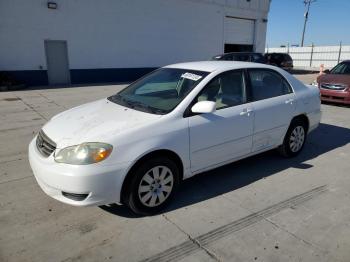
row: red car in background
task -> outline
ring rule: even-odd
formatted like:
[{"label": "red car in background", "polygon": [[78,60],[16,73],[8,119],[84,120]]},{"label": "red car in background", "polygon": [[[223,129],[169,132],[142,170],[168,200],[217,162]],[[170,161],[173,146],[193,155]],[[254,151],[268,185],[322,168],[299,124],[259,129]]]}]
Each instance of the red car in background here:
[{"label": "red car in background", "polygon": [[335,102],[335,103],[350,104],[350,60],[347,60],[340,63],[330,70],[325,70],[324,73],[317,77],[317,80],[313,84],[318,86],[320,88],[321,98],[322,101]]}]

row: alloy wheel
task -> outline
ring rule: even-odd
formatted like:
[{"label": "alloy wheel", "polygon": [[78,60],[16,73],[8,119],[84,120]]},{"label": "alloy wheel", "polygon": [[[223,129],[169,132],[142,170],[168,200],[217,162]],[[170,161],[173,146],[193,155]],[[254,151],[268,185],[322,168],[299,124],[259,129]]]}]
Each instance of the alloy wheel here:
[{"label": "alloy wheel", "polygon": [[174,177],[172,171],[168,167],[164,166],[156,166],[151,169],[147,172],[145,174],[142,178],[139,185],[138,191],[138,195],[140,200],[143,205],[150,207],[154,207],[159,205],[163,203],[170,195],[172,191],[174,184]]},{"label": "alloy wheel", "polygon": [[291,151],[294,152],[294,153],[300,151],[304,143],[305,137],[305,132],[303,127],[302,126],[298,126],[296,127],[295,127],[290,136],[289,142],[290,148]]}]

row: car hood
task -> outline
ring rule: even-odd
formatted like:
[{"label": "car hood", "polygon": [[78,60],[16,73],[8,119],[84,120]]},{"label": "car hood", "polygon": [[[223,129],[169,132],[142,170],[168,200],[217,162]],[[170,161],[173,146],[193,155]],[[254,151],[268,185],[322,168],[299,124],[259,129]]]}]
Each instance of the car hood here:
[{"label": "car hood", "polygon": [[57,144],[57,148],[62,148],[67,146],[74,145],[85,142],[110,142],[111,137],[119,133],[124,132],[130,129],[139,127],[152,122],[160,118],[162,116],[139,111],[116,104],[106,99],[102,99],[97,101],[82,105],[63,112],[53,117],[43,128],[44,133]]},{"label": "car hood", "polygon": [[318,83],[323,84],[321,83],[339,84],[344,84],[348,86],[350,86],[350,75],[331,74],[330,74],[322,74],[324,75],[320,75],[317,79]]}]

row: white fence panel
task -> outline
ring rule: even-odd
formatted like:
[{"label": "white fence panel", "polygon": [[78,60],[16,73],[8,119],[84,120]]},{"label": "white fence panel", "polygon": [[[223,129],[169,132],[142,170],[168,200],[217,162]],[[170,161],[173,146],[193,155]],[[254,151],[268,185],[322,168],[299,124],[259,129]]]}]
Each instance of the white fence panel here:
[{"label": "white fence panel", "polygon": [[350,60],[350,46],[342,46],[342,48],[340,58],[341,61],[348,60]]},{"label": "white fence panel", "polygon": [[331,68],[335,66],[339,62],[346,60],[350,60],[350,45],[346,46],[318,46],[281,48],[266,48],[265,52],[268,53],[278,52],[281,53],[288,53],[292,57],[295,67],[314,68],[319,68],[321,64],[324,64],[325,68]]}]

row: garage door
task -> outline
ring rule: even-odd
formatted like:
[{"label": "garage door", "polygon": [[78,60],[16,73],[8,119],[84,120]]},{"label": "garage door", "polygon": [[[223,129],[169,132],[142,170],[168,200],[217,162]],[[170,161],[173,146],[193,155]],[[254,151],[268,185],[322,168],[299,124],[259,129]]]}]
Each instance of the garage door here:
[{"label": "garage door", "polygon": [[224,24],[225,30],[224,29],[225,35],[225,44],[251,45],[255,44],[254,43],[254,20],[242,19],[239,18],[225,17],[225,26]]}]

